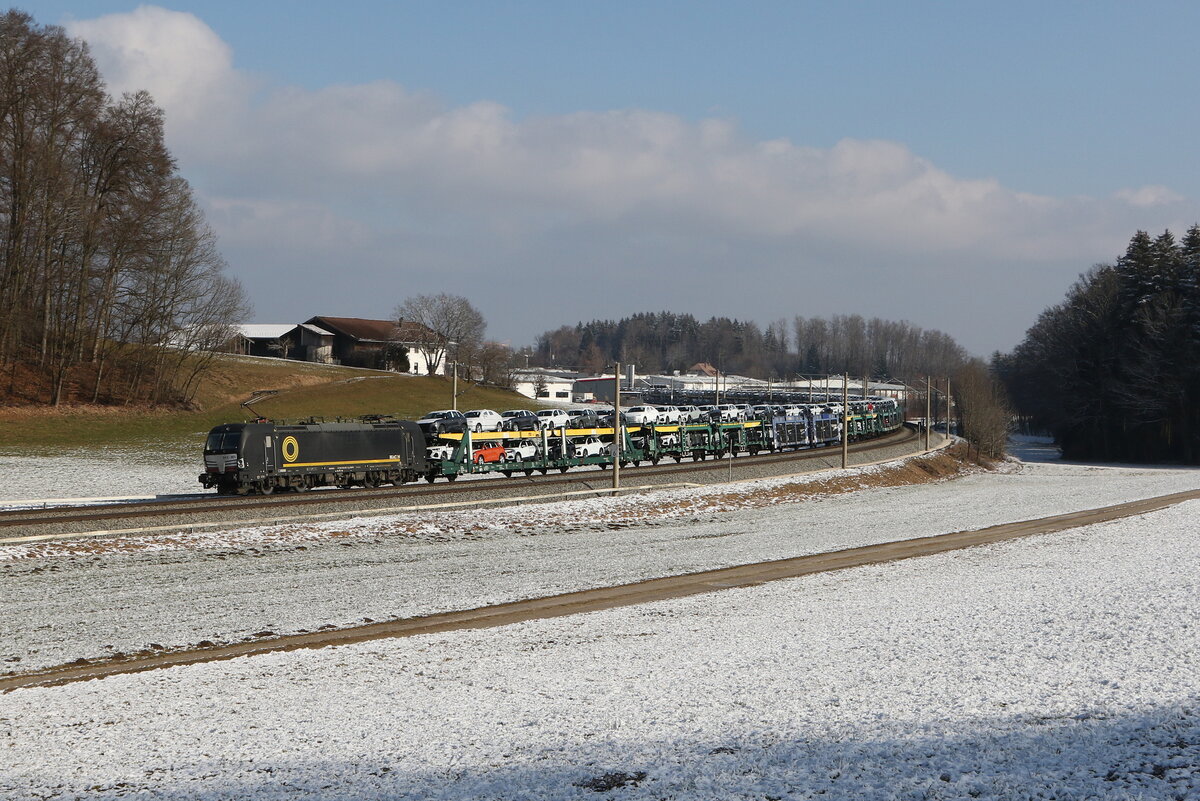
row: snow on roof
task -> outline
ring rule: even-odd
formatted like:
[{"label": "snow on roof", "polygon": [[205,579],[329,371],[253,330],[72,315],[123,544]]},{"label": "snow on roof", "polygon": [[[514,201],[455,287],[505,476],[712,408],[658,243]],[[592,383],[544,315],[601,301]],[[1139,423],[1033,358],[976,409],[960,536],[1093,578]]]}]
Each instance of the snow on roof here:
[{"label": "snow on roof", "polygon": [[238,331],[244,336],[251,339],[277,339],[283,336],[295,328],[296,324],[246,324],[237,326]]},{"label": "snow on roof", "polygon": [[568,381],[575,380],[581,374],[571,371],[542,368],[521,368],[513,371],[513,376],[518,380],[535,380],[539,376],[544,377],[548,380],[555,379]]}]

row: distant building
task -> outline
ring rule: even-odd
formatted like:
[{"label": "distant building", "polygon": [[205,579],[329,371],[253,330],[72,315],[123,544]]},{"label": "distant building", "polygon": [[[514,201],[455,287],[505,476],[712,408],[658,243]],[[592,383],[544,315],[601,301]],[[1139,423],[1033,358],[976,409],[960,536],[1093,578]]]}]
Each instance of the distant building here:
[{"label": "distant building", "polygon": [[239,336],[233,347],[236,352],[257,356],[291,359],[319,363],[332,363],[332,345],[334,334],[311,324],[247,324],[238,326]]},{"label": "distant building", "polygon": [[288,338],[297,326],[293,324],[245,324],[236,327],[238,333],[230,348],[235,352],[255,356],[287,358],[290,349],[294,343]]},{"label": "distant building", "polygon": [[[316,316],[300,324],[249,324],[236,326],[238,333],[229,348],[234,352],[257,356],[283,358],[325,364],[338,364],[376,369],[397,370],[403,368],[412,375],[430,375],[431,369],[420,344],[434,339],[433,332],[421,324],[407,321],[398,327],[393,320]],[[440,348],[432,350],[435,363],[434,372],[445,375],[447,371],[445,350]]]},{"label": "distant building", "polygon": [[297,326],[293,333],[297,340],[298,353],[294,357],[310,362],[328,364],[333,360],[333,346],[335,335],[331,332],[311,323],[304,323]]},{"label": "distant building", "polygon": [[[335,363],[380,369],[397,369],[402,361],[400,348],[404,349],[408,364],[407,372],[416,375],[430,374],[430,364],[421,348],[421,343],[432,341],[433,332],[419,323],[405,321],[399,328],[394,320],[316,316],[306,321],[305,325],[315,326],[331,334],[330,352]],[[445,349],[436,349],[433,353],[436,374],[446,374]]]},{"label": "distant building", "polygon": [[513,388],[516,392],[535,399],[569,401],[573,399],[572,391],[576,378],[581,374],[569,371],[551,370],[540,368],[515,369],[512,374]]}]

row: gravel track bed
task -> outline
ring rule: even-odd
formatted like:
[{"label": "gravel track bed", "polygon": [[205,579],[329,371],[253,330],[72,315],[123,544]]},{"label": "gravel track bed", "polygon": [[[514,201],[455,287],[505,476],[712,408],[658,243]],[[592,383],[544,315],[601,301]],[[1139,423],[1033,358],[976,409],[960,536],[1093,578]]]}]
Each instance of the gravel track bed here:
[{"label": "gravel track bed", "polygon": [[[389,496],[368,498],[358,490],[314,492],[304,496],[305,500],[328,499],[298,506],[288,502],[296,495],[259,500],[253,507],[231,498],[228,509],[189,512],[184,515],[169,510],[170,504],[164,501],[162,515],[149,514],[98,521],[67,521],[0,529],[0,537],[64,535],[102,530],[123,532],[138,529],[189,533],[227,525],[256,525],[374,513],[417,505],[507,503],[515,495],[522,495],[521,503],[556,502],[563,493],[584,493],[611,488],[612,470],[585,467],[565,474],[570,484],[557,483],[551,487],[518,475],[508,479],[500,475],[465,476],[454,483],[452,491],[430,496],[413,496],[403,490]],[[723,460],[719,468],[714,461],[696,463],[709,469],[659,473],[636,467],[624,468],[621,475],[622,487],[628,488],[684,483],[710,485],[837,468],[841,465],[841,448],[830,448],[815,452],[802,452],[794,459],[775,461],[740,458]],[[850,450],[849,461],[853,465],[897,458],[914,453],[917,445],[911,441],[889,447],[860,451]],[[41,513],[47,516],[66,516],[69,510],[51,509]],[[445,481],[439,481],[432,486],[449,487]],[[544,502],[529,497],[545,494]],[[112,513],[118,514],[121,506],[113,504]],[[424,483],[407,489],[424,488]],[[683,461],[685,467],[694,463]]]}]

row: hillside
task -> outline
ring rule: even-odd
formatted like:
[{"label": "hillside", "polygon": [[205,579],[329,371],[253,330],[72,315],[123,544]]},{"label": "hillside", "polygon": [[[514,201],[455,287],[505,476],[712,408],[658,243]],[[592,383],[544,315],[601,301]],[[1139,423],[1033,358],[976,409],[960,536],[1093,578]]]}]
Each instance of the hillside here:
[{"label": "hillside", "polygon": [[[249,414],[239,405],[256,390],[278,390],[278,394],[254,404],[254,412],[276,420],[353,417],[369,414],[388,414],[413,420],[430,410],[451,407],[451,380],[440,377],[417,377],[378,371],[281,360],[222,355],[219,365],[204,376],[195,398],[196,411],[79,405],[54,408],[42,406],[0,406],[0,448],[38,451],[70,447],[194,448],[198,438],[216,424],[246,420]],[[475,386],[460,380],[458,408],[541,408],[538,404],[511,391]]]}]

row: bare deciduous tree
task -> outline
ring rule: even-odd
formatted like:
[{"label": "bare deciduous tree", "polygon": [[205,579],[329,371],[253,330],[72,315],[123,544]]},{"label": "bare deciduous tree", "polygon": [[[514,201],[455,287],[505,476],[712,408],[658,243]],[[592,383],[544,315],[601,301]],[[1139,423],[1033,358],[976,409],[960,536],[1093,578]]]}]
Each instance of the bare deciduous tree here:
[{"label": "bare deciduous tree", "polygon": [[395,312],[398,327],[406,322],[419,323],[425,330],[412,334],[416,339],[416,345],[426,360],[430,374],[440,371],[443,358],[456,362],[470,364],[474,359],[486,329],[486,323],[481,313],[463,296],[443,294],[433,295],[419,295],[406,299]]},{"label": "bare deciduous tree", "polygon": [[239,285],[226,279],[215,242],[163,142],[163,114],[146,92],[136,92],[111,102],[85,44],[54,26],[38,27],[27,13],[10,11],[0,16],[0,363],[32,365],[47,379],[50,403],[60,404],[81,368],[91,373],[91,398],[98,399],[114,364],[119,364],[129,399],[163,400],[173,393],[187,395],[190,378],[177,383],[185,356],[205,339],[195,332],[245,319],[246,302]]},{"label": "bare deciduous tree", "polygon": [[489,385],[507,388],[512,388],[513,382],[512,352],[507,346],[493,342],[484,342],[478,350],[476,360],[481,383]]},{"label": "bare deciduous tree", "polygon": [[962,427],[961,435],[984,456],[997,459],[1004,454],[1009,433],[1012,426],[1013,415],[1001,385],[981,360],[971,359],[954,374],[952,389]]}]

